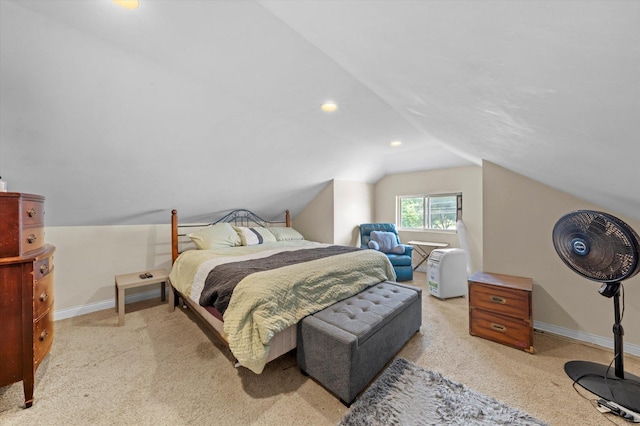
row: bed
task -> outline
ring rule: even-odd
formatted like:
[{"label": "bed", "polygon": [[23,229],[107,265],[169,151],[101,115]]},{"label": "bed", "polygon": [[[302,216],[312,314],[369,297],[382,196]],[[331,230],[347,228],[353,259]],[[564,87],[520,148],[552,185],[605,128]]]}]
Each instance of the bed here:
[{"label": "bed", "polygon": [[[230,212],[217,220],[202,224],[179,224],[176,210],[172,210],[172,267],[170,275],[171,296],[177,295],[228,347],[239,365],[260,374],[268,362],[296,348],[296,324],[305,317],[383,281],[395,281],[395,273],[387,257],[378,251],[324,244],[308,241],[292,227],[289,212],[285,213],[285,221],[267,221],[245,208]],[[170,302],[172,311],[175,303]]]}]

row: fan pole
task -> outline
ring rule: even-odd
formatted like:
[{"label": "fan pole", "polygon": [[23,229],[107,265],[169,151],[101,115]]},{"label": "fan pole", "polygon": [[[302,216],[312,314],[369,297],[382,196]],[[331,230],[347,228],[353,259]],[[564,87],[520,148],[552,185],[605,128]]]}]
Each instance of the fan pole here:
[{"label": "fan pole", "polygon": [[614,283],[616,286],[615,292],[613,297],[614,301],[614,323],[613,327],[614,339],[615,369],[615,376],[624,379],[624,364],[623,360],[624,356],[623,347],[623,339],[624,331],[621,322],[620,299],[620,282]]}]

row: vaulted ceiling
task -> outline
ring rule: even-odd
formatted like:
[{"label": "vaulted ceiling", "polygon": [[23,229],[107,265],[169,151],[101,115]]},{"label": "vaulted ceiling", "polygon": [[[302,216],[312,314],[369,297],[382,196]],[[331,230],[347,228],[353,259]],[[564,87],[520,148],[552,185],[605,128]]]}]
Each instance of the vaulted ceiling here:
[{"label": "vaulted ceiling", "polygon": [[[0,172],[11,190],[47,195],[48,225],[100,225],[168,222],[167,210],[178,208],[185,217],[197,219],[199,214],[246,206],[270,216],[289,208],[295,215],[333,178],[374,183],[385,174],[478,164],[484,159],[630,217],[640,219],[640,192],[636,168],[640,157],[640,1],[257,1],[141,0],[138,10],[119,9],[111,0],[0,0]],[[319,110],[325,100],[335,100],[339,109],[332,114]],[[401,147],[388,146],[392,140],[402,140]]]}]

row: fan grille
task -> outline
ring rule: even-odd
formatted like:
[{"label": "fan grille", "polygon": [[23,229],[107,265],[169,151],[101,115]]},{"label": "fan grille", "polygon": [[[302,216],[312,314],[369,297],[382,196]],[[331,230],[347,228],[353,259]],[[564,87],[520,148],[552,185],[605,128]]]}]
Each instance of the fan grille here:
[{"label": "fan grille", "polygon": [[617,282],[631,277],[638,273],[640,266],[638,259],[638,253],[640,249],[640,239],[633,229],[616,217],[601,212],[586,210],[579,210],[565,215],[556,224],[553,231],[553,240],[556,251],[565,264],[579,274],[591,280],[601,282]]}]

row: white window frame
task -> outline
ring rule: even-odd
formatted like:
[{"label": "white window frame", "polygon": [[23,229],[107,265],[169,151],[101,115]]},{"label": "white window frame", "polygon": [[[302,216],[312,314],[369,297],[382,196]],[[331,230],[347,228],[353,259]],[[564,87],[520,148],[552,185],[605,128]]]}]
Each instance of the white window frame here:
[{"label": "white window frame", "polygon": [[[408,195],[396,196],[396,225],[397,229],[402,231],[427,232],[435,232],[456,233],[458,229],[450,229],[430,228],[426,227],[426,216],[431,212],[426,212],[429,198],[448,197],[456,196],[456,222],[462,219],[462,192],[457,193],[429,194]],[[422,198],[423,202],[423,212],[427,213],[422,215],[422,228],[407,228],[401,226],[402,218],[401,200],[407,198]]]}]

